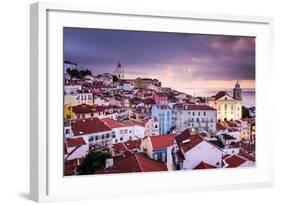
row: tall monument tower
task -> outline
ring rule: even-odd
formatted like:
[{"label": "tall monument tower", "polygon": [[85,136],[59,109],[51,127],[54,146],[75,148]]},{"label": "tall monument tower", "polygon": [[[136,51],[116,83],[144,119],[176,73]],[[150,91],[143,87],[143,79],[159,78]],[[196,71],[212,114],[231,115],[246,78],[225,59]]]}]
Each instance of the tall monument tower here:
[{"label": "tall monument tower", "polygon": [[233,98],[237,100],[242,100],[242,89],[240,87],[240,83],[239,85],[238,80],[236,84],[235,83],[235,88],[233,90]]},{"label": "tall monument tower", "polygon": [[121,79],[125,79],[125,72],[123,68],[122,67],[121,63],[119,61],[115,70],[114,69],[114,74],[117,78],[123,80]]}]

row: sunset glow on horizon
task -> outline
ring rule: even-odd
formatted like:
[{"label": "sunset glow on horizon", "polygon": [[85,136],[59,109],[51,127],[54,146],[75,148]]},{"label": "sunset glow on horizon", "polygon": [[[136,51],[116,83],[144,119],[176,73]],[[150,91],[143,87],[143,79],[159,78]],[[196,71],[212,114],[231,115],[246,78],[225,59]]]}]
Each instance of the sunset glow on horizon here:
[{"label": "sunset glow on horizon", "polygon": [[125,73],[125,78],[131,79],[139,77],[144,78],[154,78],[159,79],[164,87],[171,87],[175,89],[223,89],[232,88],[238,80],[242,88],[249,89],[255,89],[255,37],[190,34],[155,32],[146,32],[94,29],[70,28],[64,28],[64,59],[72,61],[78,64],[78,68],[91,70],[94,76],[106,72],[111,74],[120,60]]}]

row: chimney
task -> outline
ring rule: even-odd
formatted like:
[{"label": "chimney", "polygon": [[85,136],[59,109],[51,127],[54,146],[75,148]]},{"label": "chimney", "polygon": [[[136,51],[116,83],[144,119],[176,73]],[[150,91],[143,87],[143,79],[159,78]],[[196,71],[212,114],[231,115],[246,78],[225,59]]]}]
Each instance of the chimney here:
[{"label": "chimney", "polygon": [[113,158],[108,158],[107,160],[106,158],[105,164],[105,168],[109,168],[113,166],[114,162],[113,163]]}]

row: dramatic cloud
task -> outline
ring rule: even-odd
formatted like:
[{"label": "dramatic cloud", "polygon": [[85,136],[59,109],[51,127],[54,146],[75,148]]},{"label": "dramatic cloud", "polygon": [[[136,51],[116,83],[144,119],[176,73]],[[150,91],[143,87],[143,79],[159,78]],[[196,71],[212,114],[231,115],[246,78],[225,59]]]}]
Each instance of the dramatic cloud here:
[{"label": "dramatic cloud", "polygon": [[69,28],[64,28],[64,58],[78,64],[79,68],[85,68],[89,69],[95,74],[106,72],[112,72],[120,60],[126,72],[126,77],[130,78],[139,77],[148,77],[159,78],[166,87],[177,82],[176,87],[180,88],[200,86],[230,86],[234,81],[238,80],[245,83],[244,86],[254,87],[255,83],[255,37],[227,36],[190,34],[130,31],[91,29]]}]

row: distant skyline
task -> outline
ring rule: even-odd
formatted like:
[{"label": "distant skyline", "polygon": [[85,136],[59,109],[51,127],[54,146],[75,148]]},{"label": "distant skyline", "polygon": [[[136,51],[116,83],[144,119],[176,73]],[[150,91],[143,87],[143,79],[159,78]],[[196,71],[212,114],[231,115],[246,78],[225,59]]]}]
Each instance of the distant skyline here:
[{"label": "distant skyline", "polygon": [[202,88],[232,88],[237,80],[240,82],[242,88],[255,88],[255,37],[211,35],[173,33],[159,32],[129,31],[95,29],[73,28],[64,28],[64,59],[77,63],[79,69],[90,69],[94,75],[106,72],[112,73],[120,60],[126,73],[124,77],[129,78],[144,77],[159,79],[165,87],[171,87],[175,89]]}]

